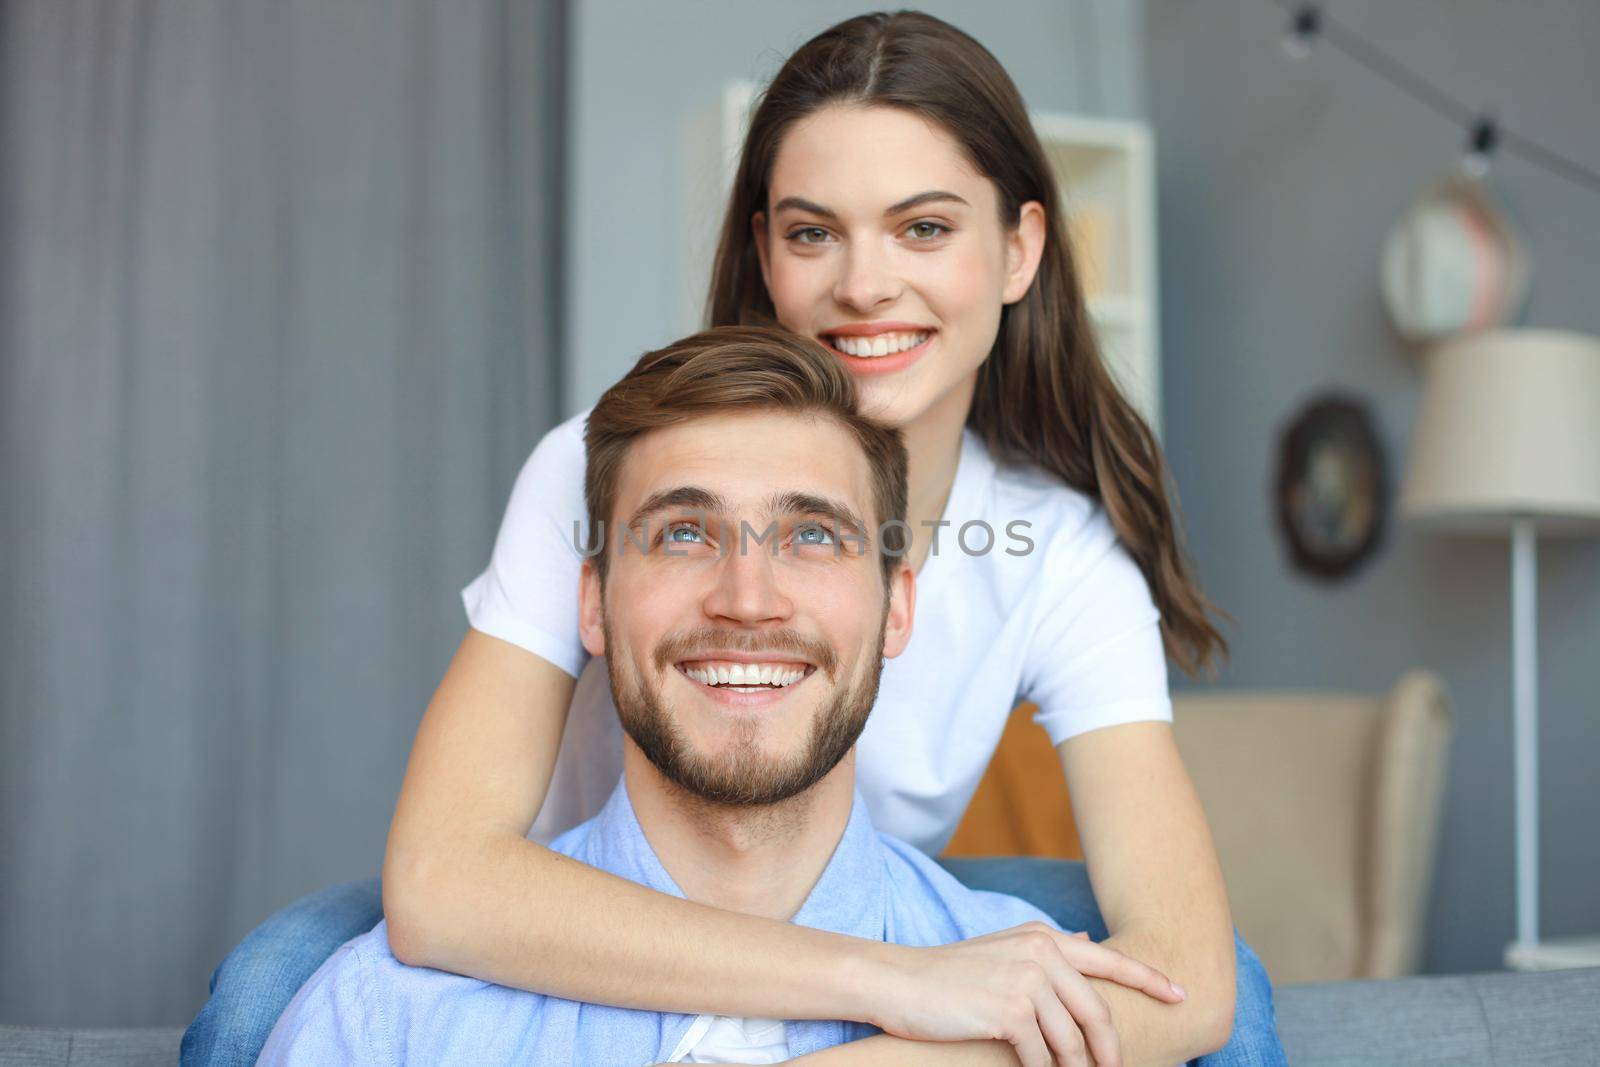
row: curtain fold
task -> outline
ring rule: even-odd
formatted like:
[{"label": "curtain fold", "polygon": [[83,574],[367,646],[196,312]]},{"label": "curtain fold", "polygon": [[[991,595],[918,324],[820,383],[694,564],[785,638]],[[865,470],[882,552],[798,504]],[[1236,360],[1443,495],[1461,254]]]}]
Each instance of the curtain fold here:
[{"label": "curtain fold", "polygon": [[456,592],[483,566],[516,469],[556,415],[565,6],[554,0],[357,0],[254,3],[201,0],[0,0],[0,728],[0,1021],[48,1025],[183,1024],[200,1006],[210,971],[241,935],[277,907],[316,887],[376,872],[411,735],[466,625]]}]

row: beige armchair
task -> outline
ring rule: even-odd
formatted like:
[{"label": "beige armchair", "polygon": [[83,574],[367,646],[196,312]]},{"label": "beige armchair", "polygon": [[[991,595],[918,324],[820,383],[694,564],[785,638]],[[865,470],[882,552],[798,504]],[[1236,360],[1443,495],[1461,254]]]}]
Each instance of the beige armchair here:
[{"label": "beige armchair", "polygon": [[1437,841],[1451,719],[1443,686],[1434,674],[1414,670],[1382,696],[1301,692],[1181,694],[1175,697],[1174,733],[1207,814],[1222,865],[1236,924],[1277,983],[1389,977],[1416,973]]},{"label": "beige armchair", "polygon": [[[1418,966],[1439,826],[1451,719],[1443,687],[1432,673],[1413,670],[1385,694],[1222,691],[1175,695],[1174,734],[1208,817],[1224,873],[1235,923],[1278,984],[1414,974]],[[1060,763],[1025,703],[1014,713],[988,771],[946,854],[964,856],[1017,854],[1081,858]]]}]

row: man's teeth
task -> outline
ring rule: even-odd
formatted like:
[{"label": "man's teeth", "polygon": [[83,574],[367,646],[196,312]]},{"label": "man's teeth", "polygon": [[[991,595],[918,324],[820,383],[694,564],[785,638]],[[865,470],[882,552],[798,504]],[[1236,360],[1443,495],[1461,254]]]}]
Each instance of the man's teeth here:
[{"label": "man's teeth", "polygon": [[759,686],[786,687],[806,676],[804,668],[796,668],[790,665],[737,663],[728,666],[686,667],[685,672],[691,679],[712,686]]},{"label": "man's teeth", "polygon": [[873,357],[894,354],[921,345],[930,335],[929,331],[909,333],[883,333],[870,337],[834,335],[831,339],[834,347],[847,354],[860,357]]}]

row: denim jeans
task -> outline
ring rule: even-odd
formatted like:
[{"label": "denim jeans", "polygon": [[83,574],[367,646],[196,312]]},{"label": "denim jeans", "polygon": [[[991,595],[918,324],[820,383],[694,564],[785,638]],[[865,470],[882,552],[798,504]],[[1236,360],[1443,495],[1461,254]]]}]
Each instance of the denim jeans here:
[{"label": "denim jeans", "polygon": [[[279,1016],[302,984],[340,944],[372,928],[382,917],[379,881],[376,877],[329,888],[297,901],[269,918],[229,953],[211,976],[210,998],[185,1033],[181,1046],[182,1067],[248,1067],[253,1064]],[[954,859],[941,862],[971,888],[1006,892],[1030,901],[1069,930],[1086,930],[1096,941],[1108,936],[1082,862],[1021,858],[999,859]],[[1238,987],[1235,1022],[1229,1043],[1217,1052],[1191,1062],[1202,1067],[1282,1067],[1287,1063],[1276,1033],[1270,981],[1257,956],[1236,933]]]}]

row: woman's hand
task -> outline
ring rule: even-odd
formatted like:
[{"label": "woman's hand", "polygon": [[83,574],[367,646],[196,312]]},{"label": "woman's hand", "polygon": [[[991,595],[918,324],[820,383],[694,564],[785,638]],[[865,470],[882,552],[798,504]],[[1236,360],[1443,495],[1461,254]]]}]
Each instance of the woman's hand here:
[{"label": "woman's hand", "polygon": [[874,990],[883,1007],[873,1009],[871,1022],[892,1035],[928,1041],[951,1041],[986,1038],[1009,1042],[1024,1067],[1120,1067],[1120,1045],[1107,1004],[1087,979],[1091,976],[1113,981],[1170,1004],[1186,999],[1163,973],[1108,947],[1092,942],[1085,933],[1067,934],[1038,921],[944,946],[917,948],[887,945],[892,974]]}]

